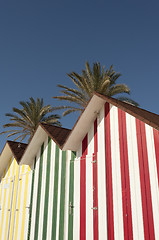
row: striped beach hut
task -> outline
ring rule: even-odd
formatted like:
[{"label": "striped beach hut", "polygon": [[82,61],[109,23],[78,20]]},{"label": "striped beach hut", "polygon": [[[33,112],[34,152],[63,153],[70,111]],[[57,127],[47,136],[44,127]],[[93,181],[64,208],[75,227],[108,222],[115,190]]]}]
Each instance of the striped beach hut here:
[{"label": "striped beach hut", "polygon": [[28,146],[13,142],[7,142],[0,156],[0,174],[1,178],[0,193],[0,235],[1,240],[11,239],[52,240],[108,240],[146,239],[152,240],[159,239],[159,120],[159,116],[150,112],[121,101],[95,93],[84,110],[71,131],[67,129],[40,123]]},{"label": "striped beach hut", "polygon": [[19,162],[24,151],[27,145],[28,144],[13,142],[8,140],[1,154],[0,159],[0,239],[17,239],[17,236],[19,236],[19,239],[26,239],[26,232],[28,228],[29,213],[30,195],[30,188],[32,179],[31,168],[27,165],[19,166]]}]

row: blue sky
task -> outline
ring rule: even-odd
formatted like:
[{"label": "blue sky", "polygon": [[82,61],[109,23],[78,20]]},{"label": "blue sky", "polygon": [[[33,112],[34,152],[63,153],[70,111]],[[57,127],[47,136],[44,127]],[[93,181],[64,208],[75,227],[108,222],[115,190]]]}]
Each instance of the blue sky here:
[{"label": "blue sky", "polygon": [[[91,64],[97,61],[109,68],[112,63],[116,72],[123,73],[118,82],[127,84],[131,90],[131,97],[139,103],[141,107],[148,110],[159,114],[159,79],[158,75],[159,55],[159,2],[155,1],[95,1],[88,1],[84,0],[76,1],[51,1],[47,0],[43,1],[30,1],[2,0],[0,3],[0,81],[1,85],[0,98],[0,131],[3,130],[3,124],[7,123],[8,119],[4,114],[12,111],[12,107],[20,107],[18,102],[22,100],[27,101],[31,96],[35,98],[40,97],[44,97],[44,103],[54,106],[60,104],[51,97],[59,94],[59,90],[55,85],[62,84],[69,86],[73,86],[70,80],[65,74],[73,71],[80,73],[85,67],[86,60]],[[61,119],[64,127],[72,128],[78,116],[74,114]],[[6,141],[6,136],[0,136],[0,153]]]}]

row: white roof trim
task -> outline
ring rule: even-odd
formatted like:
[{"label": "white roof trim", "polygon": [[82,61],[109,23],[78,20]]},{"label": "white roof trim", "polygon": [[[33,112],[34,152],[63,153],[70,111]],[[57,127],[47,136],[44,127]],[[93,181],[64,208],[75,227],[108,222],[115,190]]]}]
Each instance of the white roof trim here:
[{"label": "white roof trim", "polygon": [[36,157],[38,151],[42,144],[45,140],[48,135],[47,134],[41,126],[39,125],[34,135],[26,149],[23,155],[19,164],[21,165],[26,164],[24,165],[29,165],[31,166],[35,158],[35,155]]},{"label": "white roof trim", "polygon": [[10,159],[13,155],[13,154],[8,143],[6,143],[3,150],[2,151],[2,152],[0,156],[0,178],[1,178],[4,171],[7,166],[8,163]]},{"label": "white roof trim", "polygon": [[94,95],[91,99],[84,111],[81,115],[79,119],[75,125],[73,129],[65,143],[62,150],[68,150],[77,151],[81,142],[89,130],[93,121],[96,119],[97,115],[105,102],[107,101],[105,100],[100,97],[96,95]]}]

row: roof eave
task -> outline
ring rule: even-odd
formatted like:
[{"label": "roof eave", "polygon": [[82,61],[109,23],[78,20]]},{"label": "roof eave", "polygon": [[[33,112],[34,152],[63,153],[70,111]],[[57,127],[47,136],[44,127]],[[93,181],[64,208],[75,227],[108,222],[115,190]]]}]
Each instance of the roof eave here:
[{"label": "roof eave", "polygon": [[4,147],[0,156],[0,178],[1,178],[4,171],[9,161],[9,160],[13,155],[13,154],[8,143],[7,141]]},{"label": "roof eave", "polygon": [[66,141],[63,146],[62,150],[68,150],[77,151],[79,147],[80,142],[82,141],[86,134],[89,130],[92,122],[93,121],[95,120],[100,110],[106,101],[106,100],[103,99],[95,94],[94,94],[87,106],[80,116],[72,130]]},{"label": "roof eave", "polygon": [[25,164],[23,165],[30,165],[30,167],[33,163],[36,155],[39,149],[39,148],[45,140],[48,135],[44,129],[43,129],[41,125],[39,125],[35,132],[33,137],[32,138],[25,151],[24,152],[24,153],[19,164],[21,165]]}]

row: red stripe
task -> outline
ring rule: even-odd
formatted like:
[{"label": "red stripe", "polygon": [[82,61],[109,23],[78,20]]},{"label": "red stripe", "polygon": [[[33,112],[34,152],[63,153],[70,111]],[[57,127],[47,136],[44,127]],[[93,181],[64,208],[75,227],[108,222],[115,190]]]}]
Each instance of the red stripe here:
[{"label": "red stripe", "polygon": [[137,139],[138,151],[139,164],[140,178],[141,191],[142,201],[143,217],[144,227],[145,239],[148,240],[152,239],[153,240],[155,239],[154,229],[153,214],[152,209],[151,190],[150,183],[149,170],[148,161],[147,148],[146,141],[145,124],[137,119],[136,120]]},{"label": "red stripe", "polygon": [[156,160],[157,169],[158,181],[158,186],[159,184],[159,131],[158,131],[155,129],[153,129],[154,139],[155,150]]},{"label": "red stripe", "polygon": [[86,158],[88,146],[87,141],[87,135],[86,135],[82,142],[82,155],[80,163],[80,240],[86,240]]},{"label": "red stripe", "polygon": [[131,204],[130,185],[129,172],[128,153],[127,141],[126,122],[126,117],[125,112],[121,111],[123,110],[118,109],[118,114],[119,132],[119,136],[120,154],[121,174],[122,194],[122,200],[123,212],[124,232],[124,239],[133,239],[132,220]]},{"label": "red stripe", "polygon": [[[97,177],[97,153],[98,149],[97,138],[97,118],[94,123],[94,150],[93,163],[94,161],[93,166],[93,207],[97,207],[97,210],[93,210],[93,228],[94,238],[92,239],[97,240],[98,240],[98,192]],[[96,162],[94,162],[95,160]]]},{"label": "red stripe", "polygon": [[107,199],[107,222],[108,234],[108,238],[109,240],[113,240],[114,238],[114,227],[113,208],[113,196],[112,177],[112,172],[111,153],[111,144],[110,125],[110,108],[108,103],[106,103],[105,106],[105,136],[106,160],[106,175]]}]

